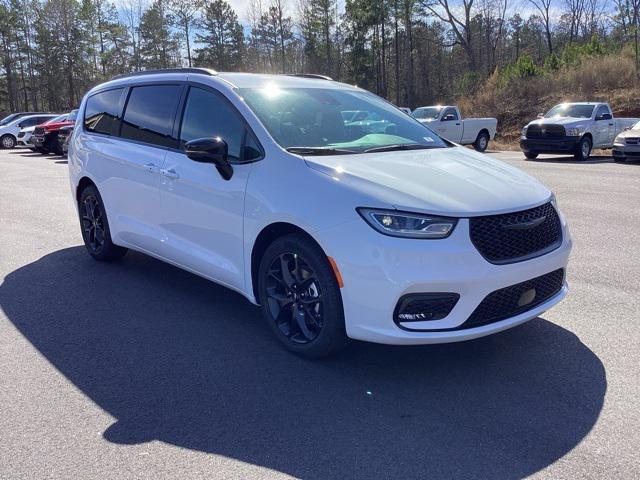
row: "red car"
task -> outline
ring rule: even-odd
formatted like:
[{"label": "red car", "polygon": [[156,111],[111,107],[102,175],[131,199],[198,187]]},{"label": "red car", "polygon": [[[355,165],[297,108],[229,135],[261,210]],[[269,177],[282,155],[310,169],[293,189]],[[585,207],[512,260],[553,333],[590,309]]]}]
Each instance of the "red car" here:
[{"label": "red car", "polygon": [[73,110],[64,117],[62,118],[56,119],[57,121],[43,124],[36,126],[36,127],[30,141],[34,146],[36,151],[42,154],[47,154],[51,152],[59,155],[63,154],[62,146],[58,140],[58,136],[61,128],[68,126],[74,126],[78,110]]}]

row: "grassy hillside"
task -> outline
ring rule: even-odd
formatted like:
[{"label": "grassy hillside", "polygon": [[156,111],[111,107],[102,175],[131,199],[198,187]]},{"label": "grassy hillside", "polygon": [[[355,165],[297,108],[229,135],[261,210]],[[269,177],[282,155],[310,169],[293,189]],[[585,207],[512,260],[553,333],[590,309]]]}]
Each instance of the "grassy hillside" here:
[{"label": "grassy hillside", "polygon": [[559,58],[555,56],[542,67],[535,66],[529,59],[521,57],[516,64],[495,72],[473,96],[458,99],[458,103],[466,116],[489,116],[498,118],[498,135],[492,148],[514,149],[518,147],[517,142],[522,126],[536,118],[538,113],[545,112],[555,104],[572,101],[605,101],[610,103],[615,115],[621,117],[640,117],[640,83],[635,68],[633,50],[628,47],[617,53],[601,53],[596,46],[595,52],[583,47],[566,52]]}]

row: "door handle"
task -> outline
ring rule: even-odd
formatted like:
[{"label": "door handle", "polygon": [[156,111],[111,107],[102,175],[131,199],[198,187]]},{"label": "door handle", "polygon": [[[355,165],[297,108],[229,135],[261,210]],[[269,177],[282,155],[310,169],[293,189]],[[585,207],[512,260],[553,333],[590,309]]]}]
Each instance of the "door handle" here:
[{"label": "door handle", "polygon": [[610,123],[607,125],[612,126],[614,125],[614,123]]},{"label": "door handle", "polygon": [[175,170],[171,169],[161,169],[160,172],[162,175],[172,180],[175,180],[180,178],[180,176]]},{"label": "door handle", "polygon": [[460,123],[456,123],[457,126],[462,125]]},{"label": "door handle", "polygon": [[148,163],[144,165],[144,167],[148,172],[153,173],[158,173],[159,171],[159,167],[152,163]]}]

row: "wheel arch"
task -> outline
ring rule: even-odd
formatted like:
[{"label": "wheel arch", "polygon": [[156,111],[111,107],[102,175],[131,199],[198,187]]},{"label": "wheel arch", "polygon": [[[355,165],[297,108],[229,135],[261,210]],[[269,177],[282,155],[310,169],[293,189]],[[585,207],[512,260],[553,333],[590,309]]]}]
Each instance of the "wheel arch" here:
[{"label": "wheel arch", "polygon": [[75,194],[76,202],[79,203],[80,199],[80,195],[84,189],[88,186],[93,185],[97,190],[97,186],[93,180],[86,176],[82,176],[79,180],[77,185]]},{"label": "wheel arch", "polygon": [[299,226],[286,222],[274,222],[264,227],[257,236],[253,244],[250,261],[251,261],[250,269],[251,277],[251,291],[254,295],[255,303],[259,303],[258,280],[258,273],[261,259],[269,245],[279,238],[289,234],[298,233],[303,235],[315,243],[326,255],[325,251],[316,239],[308,232]]}]

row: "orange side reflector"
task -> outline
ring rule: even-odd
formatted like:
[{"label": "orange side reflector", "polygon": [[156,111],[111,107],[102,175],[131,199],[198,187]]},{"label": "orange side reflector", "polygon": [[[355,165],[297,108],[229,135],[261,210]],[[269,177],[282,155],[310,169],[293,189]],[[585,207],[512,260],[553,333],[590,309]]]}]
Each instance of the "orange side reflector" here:
[{"label": "orange side reflector", "polygon": [[344,287],[344,283],[336,262],[331,256],[327,256],[329,262],[334,272],[339,288],[343,288]]}]

